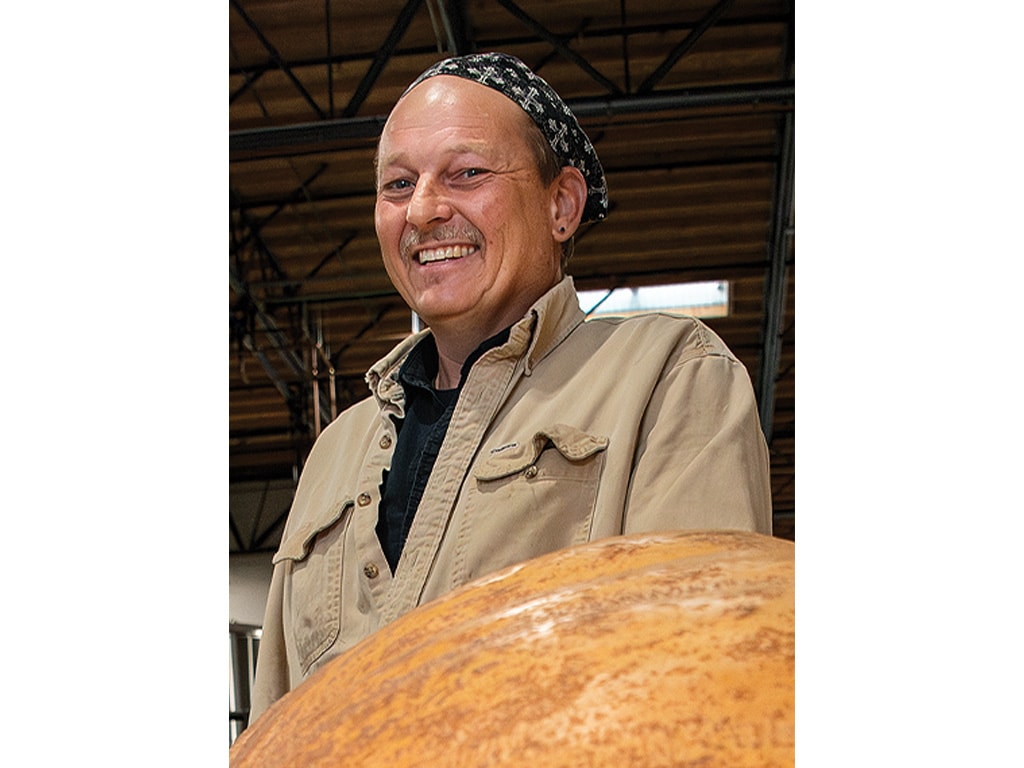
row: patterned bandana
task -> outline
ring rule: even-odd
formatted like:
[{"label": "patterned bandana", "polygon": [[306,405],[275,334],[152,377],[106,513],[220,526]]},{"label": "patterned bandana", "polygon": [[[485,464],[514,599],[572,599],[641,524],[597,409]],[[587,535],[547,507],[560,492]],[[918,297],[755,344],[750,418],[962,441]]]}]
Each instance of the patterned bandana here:
[{"label": "patterned bandana", "polygon": [[478,53],[444,60],[433,65],[416,78],[405,93],[426,79],[438,75],[451,75],[477,82],[500,92],[524,110],[539,128],[563,165],[572,165],[581,171],[588,185],[588,196],[581,223],[606,218],[608,211],[607,187],[603,170],[593,146],[567,105],[548,83],[533,72],[518,58],[504,53]]}]

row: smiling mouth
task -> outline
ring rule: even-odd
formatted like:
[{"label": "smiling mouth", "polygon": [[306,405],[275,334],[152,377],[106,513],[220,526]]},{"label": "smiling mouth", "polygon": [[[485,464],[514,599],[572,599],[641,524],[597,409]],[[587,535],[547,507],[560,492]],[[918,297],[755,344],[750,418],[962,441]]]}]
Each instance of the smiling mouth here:
[{"label": "smiling mouth", "polygon": [[443,261],[460,259],[478,250],[478,247],[474,245],[455,245],[451,246],[420,250],[416,256],[418,261],[421,265],[431,263]]}]

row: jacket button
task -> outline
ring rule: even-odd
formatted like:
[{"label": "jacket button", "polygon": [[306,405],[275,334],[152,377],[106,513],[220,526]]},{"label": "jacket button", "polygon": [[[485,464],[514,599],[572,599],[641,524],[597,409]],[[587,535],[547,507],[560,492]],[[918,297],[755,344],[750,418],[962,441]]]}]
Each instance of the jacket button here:
[{"label": "jacket button", "polygon": [[526,469],[524,474],[527,479],[531,479],[535,477],[538,473],[538,469],[535,465],[531,465]]},{"label": "jacket button", "polygon": [[369,494],[364,492],[358,496],[357,501],[360,506],[366,506],[371,503],[371,498]]},{"label": "jacket button", "polygon": [[375,579],[379,574],[379,568],[373,563],[371,562],[364,565],[363,572],[365,576],[369,579]]},{"label": "jacket button", "polygon": [[381,449],[388,449],[392,443],[392,439],[390,435],[385,435],[379,440],[379,445]]}]

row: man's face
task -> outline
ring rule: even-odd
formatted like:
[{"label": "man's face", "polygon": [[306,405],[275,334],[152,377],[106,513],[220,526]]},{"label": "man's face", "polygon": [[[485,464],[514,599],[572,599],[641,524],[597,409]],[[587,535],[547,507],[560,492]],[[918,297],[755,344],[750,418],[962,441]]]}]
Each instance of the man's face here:
[{"label": "man's face", "polygon": [[559,245],[552,238],[555,214],[552,189],[540,179],[537,160],[525,133],[532,125],[528,116],[504,95],[477,83],[453,76],[435,76],[418,85],[399,102],[384,128],[379,145],[375,224],[387,273],[404,299],[436,332],[455,333],[481,341],[520,319],[532,303],[561,277]]}]

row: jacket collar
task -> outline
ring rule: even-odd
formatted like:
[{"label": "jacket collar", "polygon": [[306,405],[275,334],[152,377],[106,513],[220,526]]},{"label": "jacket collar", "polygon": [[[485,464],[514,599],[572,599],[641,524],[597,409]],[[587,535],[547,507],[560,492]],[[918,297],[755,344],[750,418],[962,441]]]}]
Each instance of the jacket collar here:
[{"label": "jacket collar", "polygon": [[555,349],[585,318],[584,312],[580,309],[578,297],[571,276],[566,276],[538,300],[531,308],[524,319],[514,326],[513,335],[518,328],[529,329],[529,336],[524,363],[524,374],[529,376],[536,365]]},{"label": "jacket collar", "polygon": [[[529,376],[536,365],[555,349],[584,319],[572,278],[568,275],[536,301],[523,318],[512,326],[508,340],[501,348],[507,355],[524,356],[524,374]],[[427,329],[406,338],[367,371],[364,379],[382,409],[391,403],[401,411],[404,404],[404,393],[398,381],[399,369],[410,351],[431,332]]]}]

